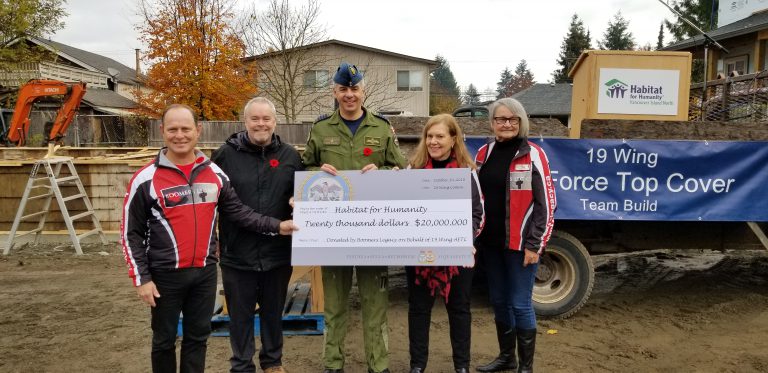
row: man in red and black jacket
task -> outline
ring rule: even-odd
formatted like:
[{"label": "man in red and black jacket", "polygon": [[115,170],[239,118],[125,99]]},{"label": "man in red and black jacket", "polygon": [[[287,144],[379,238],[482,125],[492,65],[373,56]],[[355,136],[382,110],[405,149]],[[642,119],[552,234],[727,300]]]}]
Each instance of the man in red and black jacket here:
[{"label": "man in red and black jacket", "polygon": [[181,372],[203,372],[205,365],[205,356],[215,298],[217,277],[216,236],[214,228],[218,211],[248,229],[264,234],[290,234],[296,229],[291,220],[283,221],[256,213],[240,201],[223,171],[195,148],[202,128],[196,121],[194,111],[189,106],[176,104],[168,107],[163,114],[161,128],[166,147],[160,150],[156,159],[135,173],[128,185],[124,202],[121,239],[129,272],[140,299],[151,306],[153,338],[152,343],[152,372],[176,372],[175,340],[179,316],[183,313],[183,336],[180,362]]}]

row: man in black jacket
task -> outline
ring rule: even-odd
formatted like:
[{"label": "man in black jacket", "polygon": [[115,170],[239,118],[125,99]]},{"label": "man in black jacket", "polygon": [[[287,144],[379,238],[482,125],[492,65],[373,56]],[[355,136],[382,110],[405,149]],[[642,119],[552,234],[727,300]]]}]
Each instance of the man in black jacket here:
[{"label": "man in black jacket", "polygon": [[[219,222],[221,249],[221,266],[226,300],[230,316],[231,372],[255,372],[254,312],[257,302],[259,306],[261,347],[259,355],[260,368],[270,373],[285,372],[282,366],[282,312],[288,284],[292,271],[290,264],[291,250],[291,237],[258,234],[243,229],[223,215]],[[266,98],[258,97],[248,101],[243,110],[245,130],[234,134],[213,154],[212,159],[229,177],[232,185],[243,202],[259,213],[283,220],[290,219],[292,210],[289,201],[294,191],[294,172],[303,170],[299,153],[290,145],[284,144],[274,132],[276,125],[276,112],[273,103]]]}]

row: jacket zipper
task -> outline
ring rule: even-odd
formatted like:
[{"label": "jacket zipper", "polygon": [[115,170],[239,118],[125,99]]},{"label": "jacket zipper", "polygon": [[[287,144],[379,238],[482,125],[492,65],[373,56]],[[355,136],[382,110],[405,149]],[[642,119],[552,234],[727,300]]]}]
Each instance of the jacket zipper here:
[{"label": "jacket zipper", "polygon": [[[261,176],[264,169],[264,166],[268,166],[267,162],[266,153],[266,146],[261,146],[261,158],[260,162],[254,162],[257,166],[256,174],[257,180],[257,190],[262,190],[263,185],[262,187],[261,183],[263,178]],[[261,249],[257,249],[257,261],[258,271],[263,271],[262,258],[262,253]],[[257,199],[258,203],[257,205],[259,209],[258,211],[264,211],[262,204],[261,195]]]}]

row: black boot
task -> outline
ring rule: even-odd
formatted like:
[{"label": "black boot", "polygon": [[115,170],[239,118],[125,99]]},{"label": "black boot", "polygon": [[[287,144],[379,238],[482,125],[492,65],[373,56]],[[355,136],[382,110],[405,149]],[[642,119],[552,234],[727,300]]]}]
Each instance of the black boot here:
[{"label": "black boot", "polygon": [[475,369],[480,372],[501,372],[509,370],[514,371],[517,367],[515,354],[516,336],[516,330],[504,324],[497,322],[496,325],[497,336],[500,350],[498,357],[486,365],[479,366]]},{"label": "black boot", "polygon": [[533,373],[533,365],[536,336],[536,329],[517,329],[517,337],[519,360],[519,366],[518,373]]}]

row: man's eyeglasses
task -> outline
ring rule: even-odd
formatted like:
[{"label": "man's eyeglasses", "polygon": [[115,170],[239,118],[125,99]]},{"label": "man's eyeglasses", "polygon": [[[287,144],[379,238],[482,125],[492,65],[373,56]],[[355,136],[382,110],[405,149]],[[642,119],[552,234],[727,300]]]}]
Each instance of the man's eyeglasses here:
[{"label": "man's eyeglasses", "polygon": [[513,117],[493,117],[493,122],[497,125],[503,125],[507,123],[511,125],[519,125],[520,123],[520,117],[515,116]]}]

